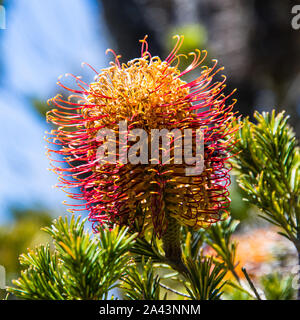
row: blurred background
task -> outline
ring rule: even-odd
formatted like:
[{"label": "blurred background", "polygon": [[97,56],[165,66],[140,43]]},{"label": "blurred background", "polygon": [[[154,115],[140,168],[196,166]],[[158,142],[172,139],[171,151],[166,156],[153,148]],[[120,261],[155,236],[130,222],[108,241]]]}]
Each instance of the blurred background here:
[{"label": "blurred background", "polygon": [[[140,45],[138,41],[148,35],[150,53],[165,58],[174,43],[173,34],[184,34],[185,40],[181,53],[188,53],[196,48],[209,50],[209,60],[216,58],[225,68],[229,93],[233,88],[238,88],[236,109],[243,115],[252,115],[254,110],[269,111],[274,108],[286,111],[291,116],[290,123],[300,137],[300,118],[300,30],[294,30],[291,25],[292,7],[300,2],[288,0],[147,0],[0,0],[6,12],[6,28],[0,31],[0,150],[0,264],[5,266],[9,279],[16,276],[19,271],[17,259],[19,253],[36,244],[48,241],[44,234],[39,231],[41,226],[49,224],[52,218],[66,214],[66,207],[61,203],[65,198],[64,193],[51,187],[56,183],[56,176],[46,169],[49,165],[45,153],[44,131],[52,129],[45,121],[45,114],[48,108],[46,101],[58,93],[60,88],[56,85],[57,76],[68,72],[82,76],[87,83],[93,76],[88,68],[81,68],[81,62],[87,62],[98,70],[107,66],[109,59],[104,52],[109,47],[121,54],[124,62],[140,55]],[[271,261],[280,261],[283,270],[293,260],[294,252],[266,223],[258,219],[256,210],[244,204],[235,182],[232,183],[232,215],[242,221],[237,237],[240,242],[240,260],[253,275],[267,273],[274,268]],[[251,251],[253,255],[245,254]]]}]

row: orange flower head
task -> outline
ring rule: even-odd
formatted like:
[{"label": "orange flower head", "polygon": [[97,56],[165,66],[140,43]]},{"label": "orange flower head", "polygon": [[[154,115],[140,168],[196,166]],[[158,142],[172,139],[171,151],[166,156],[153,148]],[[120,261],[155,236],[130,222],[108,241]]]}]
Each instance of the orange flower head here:
[{"label": "orange flower head", "polygon": [[[221,69],[216,70],[217,62],[211,67],[203,67],[197,78],[190,82],[183,81],[183,76],[200,66],[206,57],[206,51],[191,53],[193,60],[187,69],[181,72],[179,66],[181,56],[178,52],[184,38],[177,36],[177,42],[173,50],[165,60],[149,55],[146,37],[142,40],[141,57],[121,65],[119,61],[120,56],[115,56],[115,61],[110,63],[109,67],[96,74],[95,81],[88,85],[78,77],[73,76],[80,90],[73,90],[58,82],[65,89],[74,93],[65,101],[58,95],[51,100],[55,107],[47,115],[47,119],[59,127],[50,133],[48,141],[58,145],[58,149],[48,149],[49,157],[53,152],[63,156],[63,160],[51,159],[53,171],[57,173],[64,189],[79,188],[79,192],[67,191],[72,198],[84,201],[83,209],[89,209],[89,219],[97,225],[117,223],[132,226],[138,224],[140,230],[144,230],[149,225],[159,237],[166,229],[168,216],[174,218],[182,225],[190,226],[196,229],[208,226],[227,214],[226,209],[230,202],[227,188],[230,182],[229,169],[227,161],[233,131],[229,125],[234,116],[232,109],[235,101],[228,105],[225,103],[228,97],[223,94],[225,79],[213,82],[214,75]],[[186,129],[192,131],[192,138],[196,138],[196,131],[201,128],[203,140],[203,169],[199,175],[186,175],[186,164],[176,161],[176,141],[182,143],[182,136],[171,135],[170,132],[184,133]],[[153,155],[149,147],[154,141],[153,132],[167,131],[169,139],[169,151],[159,141],[157,146],[160,153]],[[99,161],[98,150],[111,140],[113,136],[116,143],[115,149],[105,151],[105,156],[111,156],[114,162]],[[147,135],[140,138],[140,143],[144,148],[137,148],[133,132],[142,129]],[[99,132],[104,129],[110,131],[112,136],[99,139]],[[148,162],[128,160],[139,159],[142,151],[148,155]],[[198,146],[190,145],[193,156]],[[168,161],[163,161],[164,155],[169,155]],[[67,166],[58,165],[61,161],[66,162]],[[127,124],[121,130],[120,123]]]}]

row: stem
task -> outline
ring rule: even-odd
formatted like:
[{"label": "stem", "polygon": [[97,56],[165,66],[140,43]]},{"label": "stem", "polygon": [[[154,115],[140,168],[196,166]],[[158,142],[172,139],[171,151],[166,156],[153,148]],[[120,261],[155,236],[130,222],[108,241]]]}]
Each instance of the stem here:
[{"label": "stem", "polygon": [[160,283],[159,285],[163,288],[171,292],[184,297],[190,298],[190,296],[181,292],[178,291],[167,286]]},{"label": "stem", "polygon": [[166,262],[173,268],[181,273],[186,274],[188,271],[182,260],[182,253],[180,237],[180,226],[176,219],[169,216],[168,219],[168,225],[166,230],[162,237],[163,245],[163,250],[164,248]]},{"label": "stem", "polygon": [[242,272],[243,272],[251,288],[255,295],[258,300],[262,300],[255,287],[247,272],[245,268],[242,268]]}]

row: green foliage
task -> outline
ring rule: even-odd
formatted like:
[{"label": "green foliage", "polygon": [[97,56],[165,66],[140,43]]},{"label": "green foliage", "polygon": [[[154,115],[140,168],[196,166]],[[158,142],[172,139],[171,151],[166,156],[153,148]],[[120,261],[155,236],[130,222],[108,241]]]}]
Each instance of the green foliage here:
[{"label": "green foliage", "polygon": [[191,257],[192,259],[196,259],[199,255],[204,243],[204,231],[202,230],[201,229],[195,232],[186,227],[184,227],[182,231],[183,240],[183,255],[185,260],[187,257]]},{"label": "green foliage", "polygon": [[123,283],[122,288],[124,291],[127,298],[131,300],[160,300],[160,277],[157,275],[155,275],[155,272],[151,258],[149,258],[146,264],[143,262],[141,267],[143,272],[139,272],[138,264],[134,264],[127,269],[125,275],[123,279]]},{"label": "green foliage", "polygon": [[293,281],[293,277],[291,276],[283,276],[276,272],[262,277],[260,280],[263,287],[263,290],[267,299],[270,300],[290,300],[294,299],[295,295],[295,291],[292,286]]},{"label": "green foliage", "polygon": [[[244,199],[255,205],[261,210],[260,216],[272,224],[280,228],[280,234],[293,242],[300,257],[300,152],[294,132],[288,125],[288,117],[282,112],[276,115],[274,109],[271,113],[264,112],[260,115],[257,111],[254,115],[257,122],[256,124],[252,123],[247,119],[243,121],[239,121],[240,128],[236,135],[236,142],[232,150],[233,154],[237,154],[231,161],[238,175],[238,180],[240,185],[244,192]],[[261,282],[267,299],[290,299],[293,295],[290,283],[290,279],[283,279],[277,274],[273,274],[262,278]],[[252,283],[252,288],[255,293],[255,289]]]},{"label": "green foliage", "polygon": [[206,231],[205,236],[205,242],[216,251],[217,254],[222,260],[226,266],[233,274],[237,281],[239,281],[239,278],[235,271],[235,267],[236,263],[235,263],[237,243],[232,241],[231,242],[231,237],[237,227],[239,223],[238,221],[230,218],[226,220],[213,225]]},{"label": "green foliage", "polygon": [[[184,296],[189,299],[219,299],[222,294],[221,290],[225,284],[224,278],[227,272],[231,271],[239,282],[239,279],[235,271],[236,242],[232,242],[231,237],[239,223],[238,221],[231,218],[213,225],[209,229],[194,231],[184,227],[182,229],[183,243],[183,259],[186,261],[189,273],[184,275],[184,280],[182,280],[176,271],[172,270],[171,276],[177,283],[184,283],[184,288],[188,289],[188,294],[172,289],[161,284],[161,286],[180,296]],[[154,263],[155,261],[156,266],[161,268],[166,266],[167,262],[164,258],[157,240],[150,237],[152,241],[143,238],[137,239],[131,251],[134,255],[137,262],[141,262],[145,259]],[[214,257],[203,257],[201,254],[202,248],[207,245],[211,246],[216,252],[223,263],[219,263]],[[233,284],[236,290],[248,297],[253,297],[245,289],[241,288],[238,284]],[[168,274],[161,279],[166,279],[170,277]],[[134,288],[139,285],[131,283]],[[205,287],[208,281],[210,287]],[[214,268],[211,274],[210,268]]]},{"label": "green foliage", "polygon": [[192,300],[219,300],[223,293],[221,288],[227,283],[223,280],[227,272],[223,265],[218,263],[213,263],[213,258],[200,256],[197,260],[189,259],[187,261],[188,274],[189,284],[185,284],[186,289]]},{"label": "green foliage", "polygon": [[44,228],[52,237],[54,244],[54,250],[50,251],[50,246],[41,246],[21,256],[20,263],[25,269],[18,280],[14,281],[15,287],[8,290],[21,298],[32,299],[107,299],[109,291],[117,286],[117,282],[124,273],[130,259],[128,252],[134,242],[135,235],[128,236],[126,228],[115,227],[112,231],[100,230],[100,234],[99,238],[92,238],[90,234],[84,231],[84,221],[76,220],[73,215],[71,220],[59,218],[50,228]]},{"label": "green foliage", "polygon": [[251,222],[251,205],[249,202],[243,201],[243,192],[239,186],[236,180],[236,176],[232,175],[231,178],[231,184],[229,188],[231,201],[230,208],[230,216],[235,219],[246,223],[244,224]]},{"label": "green foliage", "polygon": [[139,237],[141,238],[137,238],[132,248],[131,249],[131,253],[133,253],[135,258],[136,262],[141,262],[143,258],[146,261],[149,257],[154,263],[158,262],[163,263],[164,261],[164,257],[159,247],[157,239],[153,239],[152,237],[150,241],[145,237]]},{"label": "green foliage", "polygon": [[260,114],[256,111],[255,116],[258,124],[253,124],[247,119],[239,123],[243,125],[237,133],[237,142],[231,152],[239,154],[231,160],[234,167],[239,174],[239,181],[240,185],[245,192],[244,195],[247,200],[262,210],[262,217],[273,224],[281,228],[281,234],[296,244],[299,242],[300,220],[300,153],[294,133],[287,123],[289,117],[285,117],[283,112],[276,115],[274,110],[271,114],[264,112]]}]

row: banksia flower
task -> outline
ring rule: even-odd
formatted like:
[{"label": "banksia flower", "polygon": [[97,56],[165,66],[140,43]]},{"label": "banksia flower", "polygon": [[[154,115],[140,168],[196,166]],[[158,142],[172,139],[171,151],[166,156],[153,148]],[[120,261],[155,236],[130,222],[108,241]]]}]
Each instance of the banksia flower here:
[{"label": "banksia flower", "polygon": [[[59,176],[61,185],[72,199],[84,200],[83,209],[89,209],[89,219],[96,225],[111,225],[115,223],[122,225],[134,226],[138,225],[141,231],[150,226],[156,235],[165,238],[164,247],[167,256],[181,256],[181,251],[169,243],[178,241],[179,225],[189,226],[195,229],[206,227],[226,216],[230,200],[227,188],[230,183],[229,168],[227,163],[232,131],[230,124],[234,116],[232,109],[235,101],[228,105],[225,103],[229,96],[224,96],[225,76],[219,81],[213,82],[214,76],[223,68],[217,69],[217,61],[211,68],[203,67],[198,77],[190,82],[183,81],[183,76],[200,66],[206,57],[206,52],[197,50],[191,54],[194,60],[185,70],[179,71],[179,62],[182,55],[177,54],[184,38],[177,36],[177,42],[173,50],[165,60],[150,55],[146,38],[142,40],[141,57],[121,65],[117,54],[109,67],[96,73],[94,82],[88,85],[78,77],[72,75],[79,86],[77,90],[66,87],[59,81],[59,85],[72,93],[66,101],[59,95],[50,100],[55,107],[47,115],[47,119],[59,127],[48,134],[48,140],[58,147],[48,150],[50,159],[53,152],[61,155],[63,159],[52,159],[52,168]],[[191,169],[196,166],[190,160],[194,158],[198,147],[191,143],[185,143],[184,148],[190,148],[189,156],[185,156],[185,164],[177,160],[182,158],[175,146],[182,143],[185,130],[191,129],[191,136],[195,141],[199,138],[195,131],[200,128],[203,141],[202,170],[195,175],[186,175],[187,161]],[[151,152],[149,146],[155,139],[149,134],[154,130],[167,130],[169,139],[167,150],[160,141],[157,145],[157,152]],[[100,161],[97,152],[116,136],[116,147],[111,150],[107,150],[103,153],[115,161]],[[132,133],[136,129],[143,129],[148,135],[140,136],[139,149]],[[98,133],[104,129],[110,130],[111,136],[99,140]],[[140,159],[142,153],[147,155],[148,162]],[[175,130],[183,136],[169,134]],[[68,165],[59,166],[62,161]],[[164,155],[168,160],[164,161]]]}]

